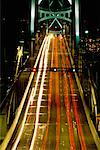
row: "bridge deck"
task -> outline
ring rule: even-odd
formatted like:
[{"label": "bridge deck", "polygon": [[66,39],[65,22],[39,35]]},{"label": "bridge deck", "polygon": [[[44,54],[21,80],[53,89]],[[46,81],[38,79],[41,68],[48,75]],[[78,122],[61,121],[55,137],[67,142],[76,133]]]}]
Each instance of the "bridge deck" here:
[{"label": "bridge deck", "polygon": [[[26,120],[25,115],[21,122],[25,119],[24,126],[20,123],[16,133],[13,137],[9,144],[8,149],[15,148],[19,150],[33,149],[36,150],[42,149],[51,150],[58,149],[62,150],[67,149],[91,149],[96,150],[97,148],[90,130],[86,117],[78,89],[77,85],[75,80],[74,73],[71,69],[71,65],[70,62],[64,41],[63,37],[54,37],[50,40],[47,36],[47,41],[44,47],[44,51],[42,52],[39,66],[38,71],[35,72],[34,80],[32,82],[30,96],[27,97],[28,101],[27,102],[27,107]],[[22,134],[20,131],[22,128]],[[21,133],[20,135],[17,133]],[[31,149],[30,147],[31,144]]]}]

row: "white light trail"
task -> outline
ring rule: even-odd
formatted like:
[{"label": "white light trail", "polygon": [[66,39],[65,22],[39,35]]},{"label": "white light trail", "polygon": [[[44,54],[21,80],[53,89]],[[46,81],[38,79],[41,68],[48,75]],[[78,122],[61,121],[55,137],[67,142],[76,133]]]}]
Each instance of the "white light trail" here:
[{"label": "white light trail", "polygon": [[[47,39],[45,44],[43,50],[41,58],[39,65],[39,69],[40,68],[38,72],[37,78],[34,90],[33,97],[34,99],[36,92],[37,88],[40,76],[42,69],[43,61],[44,55],[48,41],[48,39]],[[31,103],[31,105],[33,101],[32,99]]]},{"label": "white light trail", "polygon": [[39,119],[39,115],[41,102],[43,92],[43,88],[45,77],[47,67],[48,53],[50,43],[50,39],[51,39],[49,36],[49,41],[45,52],[44,65],[44,69],[42,77],[42,79],[40,87],[38,101],[36,113],[36,119],[34,132],[30,147],[30,150],[33,150],[34,149],[34,145],[37,132]]},{"label": "white light trail", "polygon": [[[27,110],[28,112],[30,102],[33,100],[34,94],[33,96],[34,92],[34,88],[32,88],[32,91],[30,95],[28,103],[26,109],[22,123],[20,129],[19,133],[13,145],[12,150],[15,150],[20,140],[24,127],[24,125],[26,120],[27,114]],[[42,44],[37,58],[35,63],[34,68],[36,68],[39,61],[39,60],[41,53],[41,51],[43,55],[44,53],[42,51],[44,45],[44,48],[46,43],[47,43],[47,37],[45,37]],[[34,72],[31,73],[34,75]]]},{"label": "white light trail", "polygon": [[10,150],[16,150],[16,148],[18,144],[22,134],[24,127],[27,116],[27,115],[29,108],[31,99],[33,99],[33,95],[34,87],[31,92],[30,97],[28,101],[28,102],[24,115],[23,120],[21,124],[21,128],[16,140],[13,145],[12,149]]},{"label": "white light trail", "polygon": [[40,49],[39,54],[36,60],[36,62],[34,66],[34,68],[36,68],[39,61],[40,56],[44,45],[47,39],[47,37],[45,37],[43,41],[42,45]]}]

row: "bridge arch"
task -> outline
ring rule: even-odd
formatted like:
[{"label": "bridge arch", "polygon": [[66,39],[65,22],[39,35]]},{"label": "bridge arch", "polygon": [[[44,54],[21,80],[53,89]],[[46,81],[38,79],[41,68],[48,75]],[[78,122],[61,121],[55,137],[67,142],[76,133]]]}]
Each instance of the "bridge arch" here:
[{"label": "bridge arch", "polygon": [[[38,4],[41,5],[39,4],[43,1],[42,0],[38,0]],[[70,4],[72,4],[72,0],[68,0]]]}]

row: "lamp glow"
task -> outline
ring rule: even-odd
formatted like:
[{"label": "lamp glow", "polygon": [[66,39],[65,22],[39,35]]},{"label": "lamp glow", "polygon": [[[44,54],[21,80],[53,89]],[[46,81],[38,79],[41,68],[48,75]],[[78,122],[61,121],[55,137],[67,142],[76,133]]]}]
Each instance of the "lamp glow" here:
[{"label": "lamp glow", "polygon": [[35,0],[32,0],[31,7],[31,33],[34,33],[34,27],[35,15]]}]

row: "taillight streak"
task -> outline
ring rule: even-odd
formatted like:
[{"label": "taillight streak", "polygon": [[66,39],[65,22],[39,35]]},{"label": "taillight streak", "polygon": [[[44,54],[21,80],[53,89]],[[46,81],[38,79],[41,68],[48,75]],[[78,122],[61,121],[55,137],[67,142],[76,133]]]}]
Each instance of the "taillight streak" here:
[{"label": "taillight streak", "polygon": [[[71,110],[70,101],[68,95],[68,83],[67,78],[65,72],[64,74],[64,94],[65,92],[64,98],[66,110],[66,115],[68,123],[69,136],[70,140],[70,150],[75,150],[76,149],[75,146],[74,134],[73,125],[71,114]],[[69,63],[67,58],[66,57],[67,61],[67,63],[64,58],[63,51],[64,47],[62,45],[62,41],[60,44],[60,49],[62,57],[62,65],[65,66],[69,67]],[[65,54],[65,51],[64,52]]]}]

